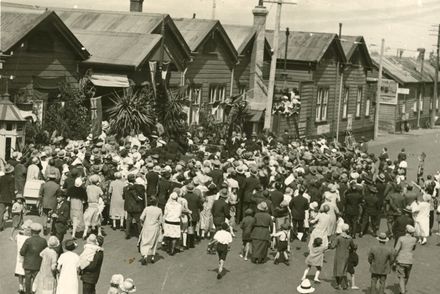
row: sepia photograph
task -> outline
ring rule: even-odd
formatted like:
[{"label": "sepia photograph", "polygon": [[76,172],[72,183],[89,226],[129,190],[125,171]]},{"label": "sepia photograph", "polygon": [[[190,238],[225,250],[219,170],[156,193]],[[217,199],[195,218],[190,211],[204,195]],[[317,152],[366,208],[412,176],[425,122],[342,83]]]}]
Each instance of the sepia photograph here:
[{"label": "sepia photograph", "polygon": [[287,293],[434,294],[440,290],[436,277],[440,270],[436,257],[440,252],[440,137],[439,100],[440,0],[0,0],[0,294],[283,294]]}]

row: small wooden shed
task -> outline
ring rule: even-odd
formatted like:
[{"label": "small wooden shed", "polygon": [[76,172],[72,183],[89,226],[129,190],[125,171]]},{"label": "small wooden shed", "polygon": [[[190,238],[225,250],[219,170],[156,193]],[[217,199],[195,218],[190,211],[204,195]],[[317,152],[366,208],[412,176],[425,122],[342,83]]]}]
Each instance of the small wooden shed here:
[{"label": "small wooden shed", "polygon": [[25,119],[21,116],[20,111],[9,99],[9,95],[5,94],[0,97],[0,158],[7,160],[9,159],[12,152],[16,150],[20,150],[23,146],[25,137],[25,133],[24,129]]}]

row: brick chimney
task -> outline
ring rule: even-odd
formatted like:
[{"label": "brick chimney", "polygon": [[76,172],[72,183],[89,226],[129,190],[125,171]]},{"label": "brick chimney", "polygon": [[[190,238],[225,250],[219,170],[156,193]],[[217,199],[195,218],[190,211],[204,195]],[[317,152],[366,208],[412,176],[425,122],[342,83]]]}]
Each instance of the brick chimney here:
[{"label": "brick chimney", "polygon": [[142,12],[143,10],[143,4],[144,0],[130,0],[130,12]]},{"label": "brick chimney", "polygon": [[267,88],[262,80],[263,74],[262,70],[264,65],[264,59],[266,32],[266,22],[268,11],[261,0],[260,0],[257,6],[252,11],[254,16],[253,23],[256,33],[251,58],[250,69],[249,90],[251,90],[249,94],[250,98],[249,103],[250,108],[256,110],[264,110],[266,105],[267,93]]}]

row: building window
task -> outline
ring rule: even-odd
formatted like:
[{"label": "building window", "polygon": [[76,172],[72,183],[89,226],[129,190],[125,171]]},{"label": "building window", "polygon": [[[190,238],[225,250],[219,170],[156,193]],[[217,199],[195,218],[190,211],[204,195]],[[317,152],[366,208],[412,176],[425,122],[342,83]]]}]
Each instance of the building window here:
[{"label": "building window", "polygon": [[417,101],[414,101],[413,104],[412,108],[413,112],[417,112]]},{"label": "building window", "polygon": [[366,98],[365,109],[365,116],[368,117],[370,116],[370,108],[371,102],[370,97],[368,97]]},{"label": "building window", "polygon": [[342,119],[346,119],[347,118],[348,110],[349,91],[349,88],[347,87],[344,88],[343,104],[342,115]]},{"label": "building window", "polygon": [[244,99],[246,102],[247,98],[247,94],[248,88],[246,85],[240,85],[239,88],[239,95],[243,97],[243,101]]},{"label": "building window", "polygon": [[202,89],[201,86],[190,86],[187,91],[187,96],[190,101],[190,106],[187,110],[187,121],[189,125],[196,125],[199,123],[199,119],[201,100]]},{"label": "building window", "polygon": [[224,115],[223,105],[222,107],[221,103],[225,101],[226,88],[225,85],[211,85],[209,91],[209,101],[212,105],[212,114],[217,121],[223,121]]},{"label": "building window", "polygon": [[318,93],[316,109],[316,114],[315,119],[317,122],[326,121],[327,119],[327,111],[328,101],[329,89],[327,88],[320,88],[319,90],[318,88]]},{"label": "building window", "polygon": [[7,122],[6,125],[6,130],[8,131],[12,131],[14,127],[14,124],[10,122]]},{"label": "building window", "polygon": [[357,91],[356,106],[356,117],[360,117],[361,115],[361,107],[362,103],[363,89],[362,87],[359,87]]}]

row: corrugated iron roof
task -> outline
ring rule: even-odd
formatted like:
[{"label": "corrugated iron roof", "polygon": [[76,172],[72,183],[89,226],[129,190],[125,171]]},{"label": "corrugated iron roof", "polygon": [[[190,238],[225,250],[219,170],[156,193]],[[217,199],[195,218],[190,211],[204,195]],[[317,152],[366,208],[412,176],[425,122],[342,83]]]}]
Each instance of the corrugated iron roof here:
[{"label": "corrugated iron roof", "polygon": [[218,20],[199,19],[183,18],[173,18],[174,22],[184,38],[190,48],[192,52],[196,51],[199,45],[204,41],[207,36],[214,28],[219,22]]},{"label": "corrugated iron roof", "polygon": [[151,54],[153,50],[159,43],[161,39],[161,35],[155,34],[144,34],[113,32],[99,32],[80,30],[73,30],[74,33],[89,51],[91,55],[89,59],[84,62],[87,63],[94,63],[120,65],[132,66],[136,68]]},{"label": "corrugated iron roof", "polygon": [[[345,61],[345,55],[336,34],[326,33],[307,32],[291,31],[289,35],[287,57],[288,60],[305,62],[319,62],[332,44],[335,44],[337,51],[341,61]],[[278,57],[280,59],[285,59],[285,46],[286,42],[285,31],[280,31]],[[266,36],[271,46],[273,42],[273,31],[268,30]]]},{"label": "corrugated iron roof", "polygon": [[[410,57],[383,56],[383,70],[384,74],[389,76],[394,79],[400,84],[415,83],[425,82],[429,83],[434,81],[434,77],[435,71],[434,67],[427,61],[424,62],[424,66],[423,77],[421,71],[421,62],[414,58]],[[374,64],[378,67],[380,58],[380,56],[376,55],[371,55]]]},{"label": "corrugated iron roof", "polygon": [[25,120],[22,116],[19,109],[8,99],[4,98],[0,98],[0,121],[14,121],[16,122],[25,121]]},{"label": "corrugated iron roof", "polygon": [[66,26],[55,12],[50,10],[44,10],[31,6],[21,5],[2,2],[1,5],[1,29],[0,50],[6,52],[10,50],[28,34],[43,22],[49,21],[54,25],[55,29],[62,33],[64,38],[83,59],[87,58],[89,55],[88,51],[83,48],[83,46],[70,30]]},{"label": "corrugated iron roof", "polygon": [[232,42],[235,48],[239,54],[242,54],[245,48],[255,35],[256,31],[254,30],[256,29],[251,26],[235,25],[223,25],[223,26],[225,30]]}]

